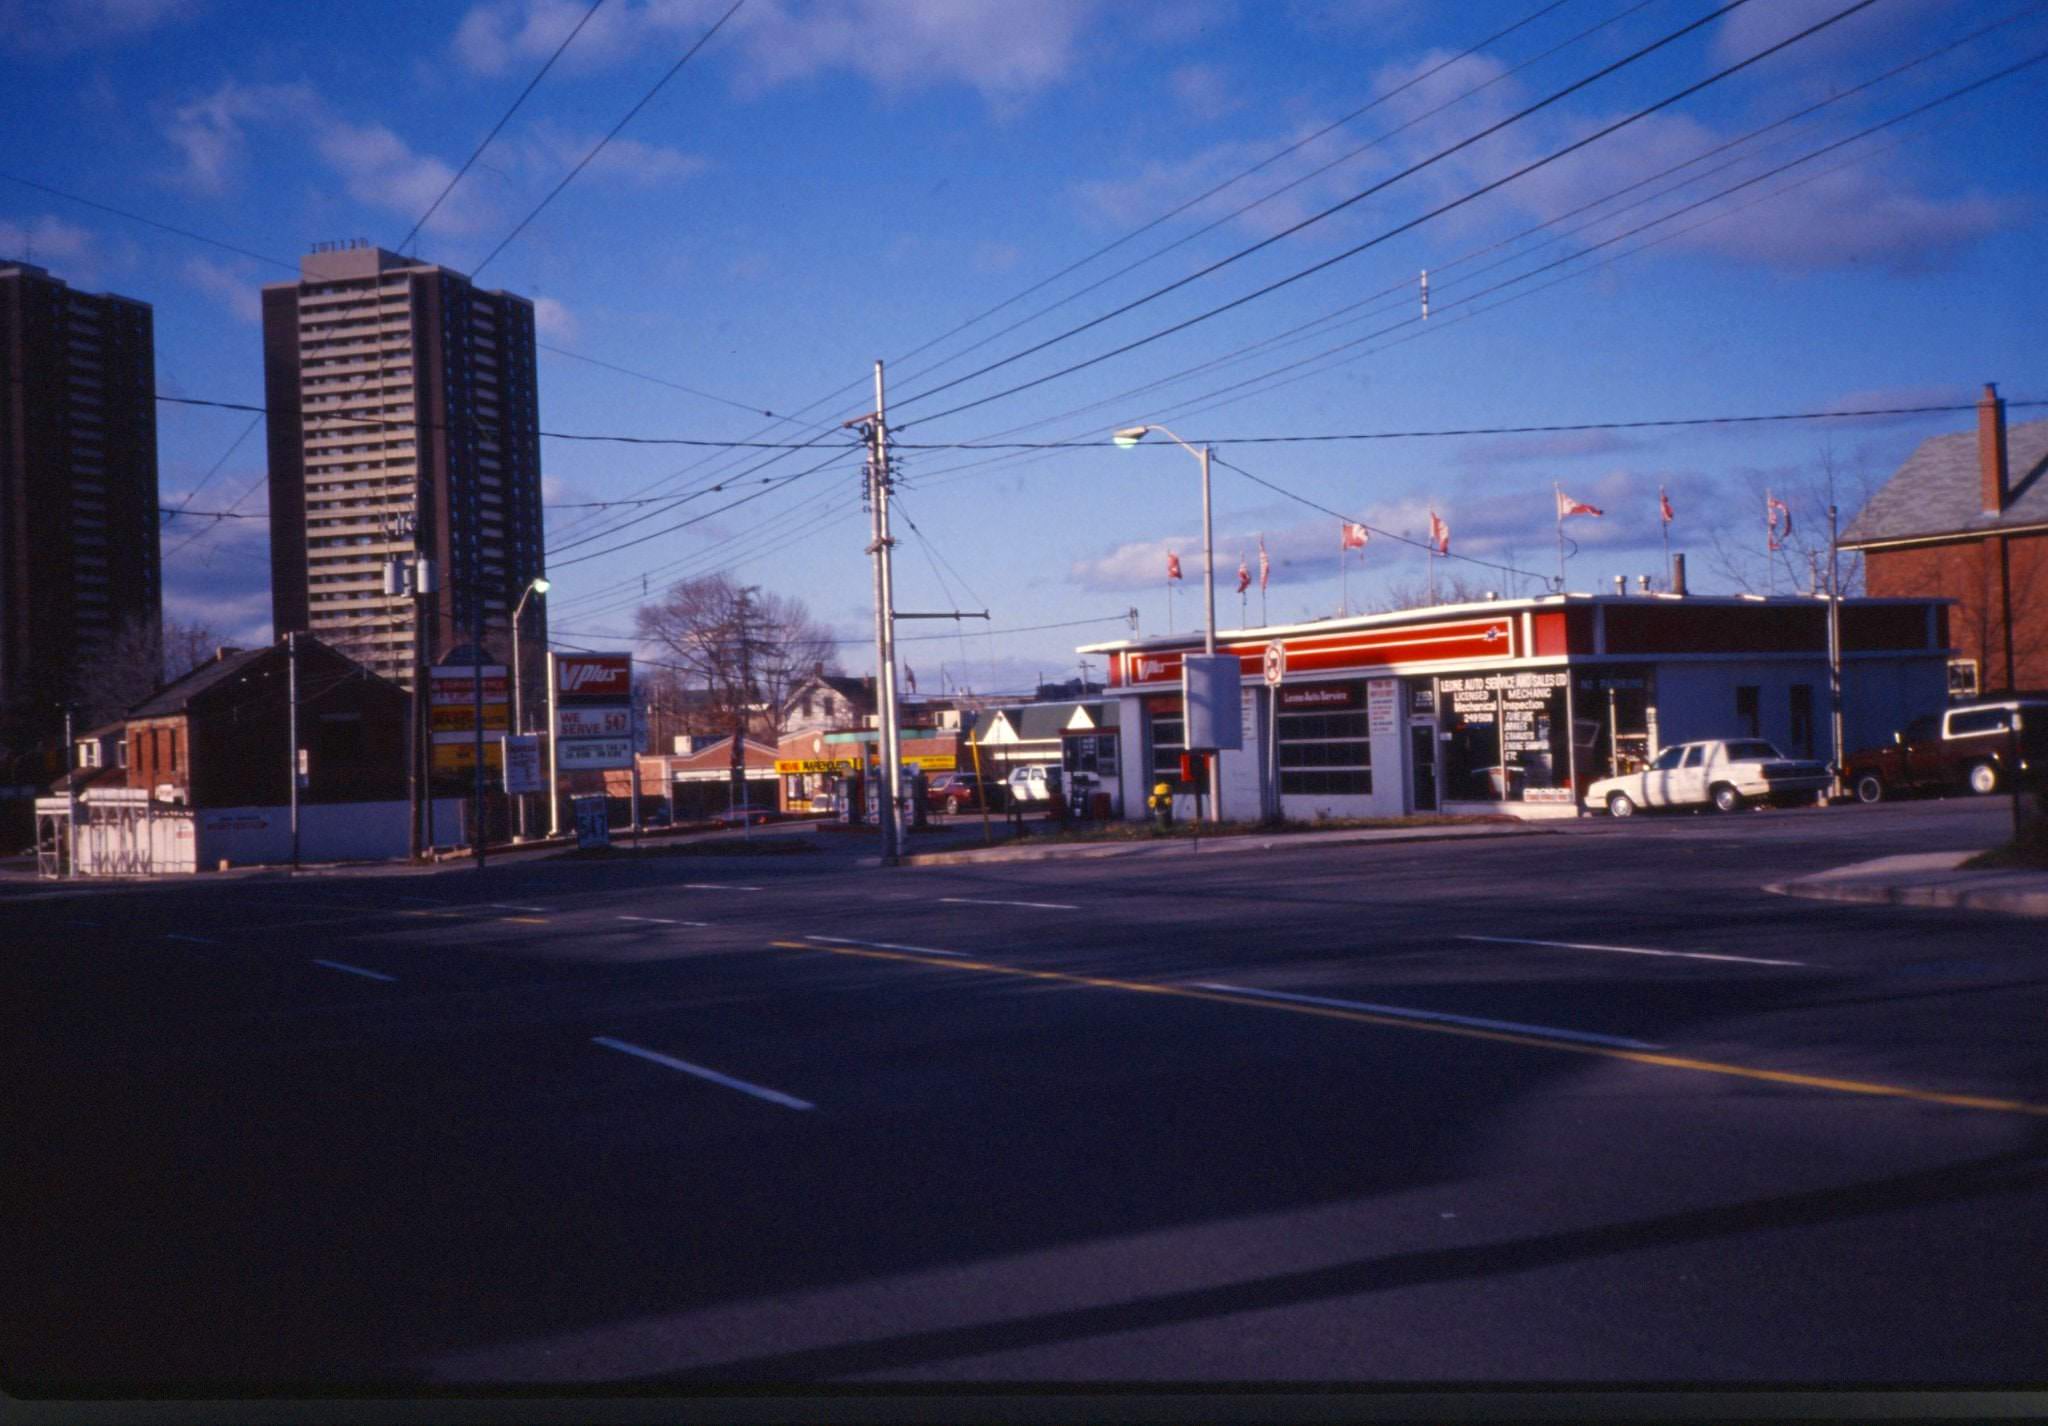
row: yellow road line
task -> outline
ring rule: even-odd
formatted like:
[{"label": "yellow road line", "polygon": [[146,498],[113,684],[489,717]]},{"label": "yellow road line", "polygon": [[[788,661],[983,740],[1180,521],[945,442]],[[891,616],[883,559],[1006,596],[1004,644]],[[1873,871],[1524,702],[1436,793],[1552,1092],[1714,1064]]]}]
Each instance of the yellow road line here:
[{"label": "yellow road line", "polygon": [[494,918],[500,921],[533,925],[542,925],[549,924],[548,919],[543,917],[513,915]]},{"label": "yellow road line", "polygon": [[801,942],[773,941],[776,948],[908,962],[932,967],[990,972],[1024,978],[1200,1000],[1412,1031],[1484,1040],[1558,1052],[1595,1056],[1655,1066],[1838,1092],[1898,1098],[1963,1108],[2048,1117],[2048,1104],[1941,1092],[1875,1082],[1778,1071],[1689,1057],[1582,1044],[1513,1033],[1426,1022],[1331,1007],[1251,997],[1165,984],[1024,968],[952,957],[942,959],[898,952]]}]

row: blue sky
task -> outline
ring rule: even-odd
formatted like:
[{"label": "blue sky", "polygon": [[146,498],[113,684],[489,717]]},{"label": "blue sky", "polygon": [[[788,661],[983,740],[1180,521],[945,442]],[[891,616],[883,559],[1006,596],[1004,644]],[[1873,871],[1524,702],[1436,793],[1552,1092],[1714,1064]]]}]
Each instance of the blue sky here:
[{"label": "blue sky", "polygon": [[[1014,688],[1074,669],[1074,644],[1115,635],[1134,606],[1148,635],[1166,628],[1165,550],[1184,556],[1175,625],[1200,619],[1197,466],[1172,444],[1004,453],[915,448],[985,440],[1103,440],[1112,426],[1155,420],[1314,505],[1418,537],[1434,507],[1452,527],[1452,551],[1529,572],[1447,563],[1479,588],[1526,589],[1557,567],[1551,484],[1608,512],[1570,522],[1575,589],[1660,565],[1657,487],[1669,488],[1696,588],[1763,587],[1762,489],[1791,491],[1802,531],[1819,528],[1822,468],[1831,462],[1846,508],[1927,435],[1968,426],[1968,415],[1650,430],[1256,445],[1244,438],[1721,417],[1972,401],[1985,380],[2014,400],[2046,397],[2043,175],[2028,135],[2048,131],[2042,63],[1732,193],[1724,191],[2048,49],[2044,6],[1882,0],[1745,70],[1404,233],[1373,240],[1831,16],[1849,0],[1755,0],[1380,191],[1132,310],[945,390],[933,390],[1243,252],[1713,12],[1698,0],[1512,0],[1453,7],[1413,0],[814,0],[751,0],[478,279],[536,299],[545,344],[642,374],[541,353],[542,426],[552,432],[807,442],[869,405],[872,361],[885,358],[904,478],[898,581],[902,608],[989,608],[991,628],[1101,622],[906,644],[922,687]],[[166,233],[13,181],[0,181],[0,252],[155,304],[162,392],[250,403],[262,397],[256,293],[322,239],[398,242],[588,7],[587,0],[289,7],[217,0],[0,0],[0,171],[216,239],[248,255]],[[814,454],[544,441],[555,627],[590,645],[627,633],[641,588],[714,568],[800,598],[848,638],[846,666],[867,668],[871,610],[857,454]],[[421,256],[470,272],[731,3],[607,0],[419,237]],[[1235,623],[1234,569],[1262,531],[1274,558],[1273,619],[1330,614],[1339,602],[1338,519],[1219,466],[1215,480],[1219,613]],[[269,632],[264,522],[179,517],[165,530],[167,611],[242,639]],[[236,413],[167,406],[161,420],[166,503],[262,512],[263,434]],[[1381,533],[1349,570],[1353,606],[1424,580],[1423,555]],[[1371,241],[1355,256],[1122,355],[1019,392],[1008,389],[1147,337]],[[666,495],[688,503],[592,511],[584,503]],[[1421,322],[1416,277],[1432,270],[1432,317]]]}]

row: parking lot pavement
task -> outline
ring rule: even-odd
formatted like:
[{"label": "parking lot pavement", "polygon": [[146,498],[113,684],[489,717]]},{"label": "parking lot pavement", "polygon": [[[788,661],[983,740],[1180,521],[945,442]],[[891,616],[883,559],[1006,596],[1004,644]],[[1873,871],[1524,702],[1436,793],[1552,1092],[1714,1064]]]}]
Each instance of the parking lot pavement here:
[{"label": "parking lot pavement", "polygon": [[2037,1373],[2048,1308],[2031,1283],[2046,1241],[2048,1077],[2036,1033],[2048,991],[2026,922],[1771,897],[1764,876],[1831,866],[1884,839],[1978,836],[1970,815],[1913,806],[1850,818],[1634,819],[1624,835],[1295,850],[1211,861],[863,869],[829,856],[530,863],[476,874],[127,888],[94,898],[10,902],[17,941],[0,961],[1,1191],[36,1210],[6,1245],[14,1283],[0,1334],[10,1385],[259,1392],[318,1385],[392,1391],[496,1383],[1072,1381],[2016,1382]]}]

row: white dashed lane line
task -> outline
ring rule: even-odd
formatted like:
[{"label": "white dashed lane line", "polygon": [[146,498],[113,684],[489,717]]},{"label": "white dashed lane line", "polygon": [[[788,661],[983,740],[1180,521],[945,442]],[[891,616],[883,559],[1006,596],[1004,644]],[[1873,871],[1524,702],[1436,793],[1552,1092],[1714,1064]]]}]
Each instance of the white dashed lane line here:
[{"label": "white dashed lane line", "polygon": [[1475,942],[1518,945],[1670,958],[1677,958],[1785,967],[1805,967],[1808,963],[1793,960],[1762,958],[1720,953],[1689,952],[1588,943],[1574,943],[1511,937],[1479,935],[1460,935],[1458,939]]},{"label": "white dashed lane line", "polygon": [[383,982],[395,982],[397,978],[391,975],[343,963],[316,958],[311,963],[337,971]]},{"label": "white dashed lane line", "polygon": [[213,945],[221,944],[219,941],[209,938],[177,933],[166,933],[164,939],[196,944]]},{"label": "white dashed lane line", "polygon": [[821,944],[850,946],[942,956],[964,956],[965,952],[943,949],[893,943],[886,943],[831,936],[807,935],[804,940]]},{"label": "white dashed lane line", "polygon": [[1252,988],[1222,983],[1197,982],[1198,988],[1241,995],[1316,1005],[1392,1017],[1428,1021],[1634,1050],[1657,1050],[1660,1045],[1633,1039],[1565,1029],[1335,998]]},{"label": "white dashed lane line", "polygon": [[806,1111],[816,1108],[811,1103],[763,1086],[756,1085],[645,1048],[604,1036],[592,1037],[592,1043],[646,1060],[790,1109]]},{"label": "white dashed lane line", "polygon": [[730,884],[702,883],[685,883],[685,889],[700,890],[719,890],[749,892],[759,892],[765,889],[759,886]]},{"label": "white dashed lane line", "polygon": [[668,918],[631,915],[618,915],[615,919],[624,922],[703,928],[707,927],[709,923]]},{"label": "white dashed lane line", "polygon": [[1076,905],[1060,903],[1045,903],[1030,901],[944,897],[938,899],[942,902],[952,904],[1007,906],[1035,909],[1080,910]]}]

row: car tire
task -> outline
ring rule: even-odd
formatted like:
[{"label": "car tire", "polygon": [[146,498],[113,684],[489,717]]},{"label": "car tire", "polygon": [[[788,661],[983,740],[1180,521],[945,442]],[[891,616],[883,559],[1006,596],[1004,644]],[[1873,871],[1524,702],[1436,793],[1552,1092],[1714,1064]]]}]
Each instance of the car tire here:
[{"label": "car tire", "polygon": [[1887,791],[1882,779],[1877,773],[1864,773],[1857,777],[1854,784],[1854,793],[1858,801],[1865,804],[1875,804],[1883,801]]},{"label": "car tire", "polygon": [[1745,804],[1743,796],[1734,786],[1727,784],[1716,784],[1710,794],[1713,809],[1721,813],[1731,813],[1741,810]]},{"label": "car tire", "polygon": [[1635,803],[1624,792],[1614,792],[1609,795],[1606,801],[1607,810],[1612,817],[1625,818],[1633,815],[1637,809]]},{"label": "car tire", "polygon": [[1998,790],[2001,782],[1997,769],[1993,764],[1986,762],[1977,762],[1970,767],[1966,776],[1966,784],[1970,792],[1977,795],[1988,795]]}]

